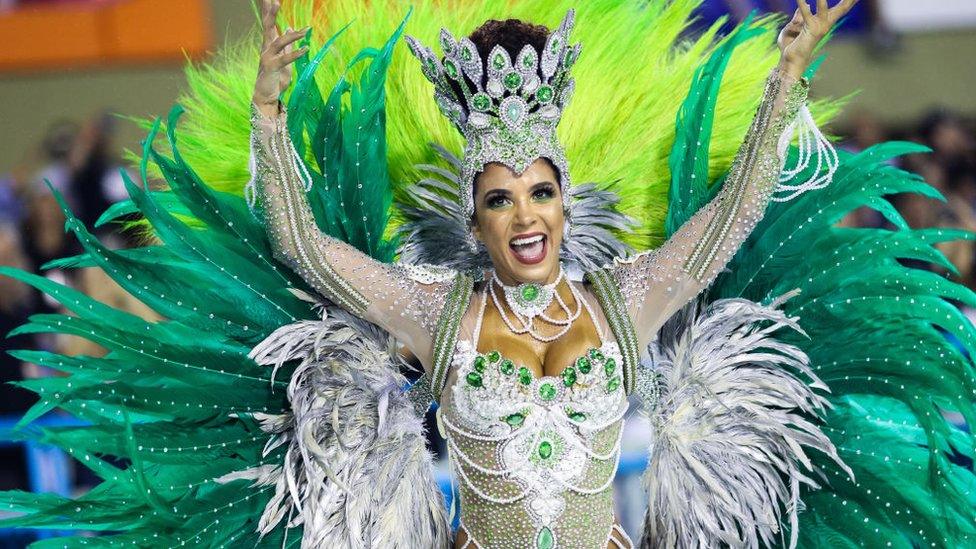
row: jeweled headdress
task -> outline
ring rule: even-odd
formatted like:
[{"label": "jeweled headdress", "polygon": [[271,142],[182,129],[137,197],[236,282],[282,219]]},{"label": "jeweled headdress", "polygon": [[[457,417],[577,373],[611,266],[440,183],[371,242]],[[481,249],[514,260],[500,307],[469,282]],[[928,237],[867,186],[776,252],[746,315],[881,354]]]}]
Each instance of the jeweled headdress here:
[{"label": "jeweled headdress", "polygon": [[[484,60],[471,40],[464,38],[459,41],[445,29],[441,29],[440,42],[444,57],[440,61],[432,51],[410,36],[405,38],[412,52],[421,62],[424,75],[435,87],[435,100],[442,113],[454,123],[466,140],[459,183],[459,197],[464,214],[468,219],[475,212],[472,197],[474,178],[490,162],[500,162],[519,174],[540,156],[551,161],[559,173],[564,208],[568,209],[570,177],[564,151],[556,136],[556,128],[573,92],[574,83],[568,72],[580,53],[580,44],[568,45],[568,38],[574,22],[574,10],[569,10],[557,30],[549,35],[541,55],[532,45],[525,45],[514,61],[502,46],[496,45]],[[451,81],[461,90],[460,96]]]}]

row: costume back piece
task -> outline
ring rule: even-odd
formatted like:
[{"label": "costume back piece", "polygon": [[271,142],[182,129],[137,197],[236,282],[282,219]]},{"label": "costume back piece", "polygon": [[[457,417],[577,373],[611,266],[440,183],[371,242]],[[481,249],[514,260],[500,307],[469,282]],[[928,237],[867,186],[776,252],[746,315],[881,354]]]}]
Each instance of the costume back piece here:
[{"label": "costume back piece", "polygon": [[[974,236],[954,229],[910,228],[884,197],[904,191],[939,197],[920,177],[889,165],[888,160],[924,149],[911,143],[884,143],[855,155],[835,150],[817,128],[839,109],[837,101],[807,102],[808,83],[771,70],[775,56],[768,39],[777,19],[748,20],[723,38],[717,24],[694,39],[683,34],[698,1],[581,3],[533,0],[502,8],[494,2],[421,2],[408,14],[399,2],[296,1],[284,6],[283,24],[314,24],[279,116],[266,117],[250,107],[258,37],[224,48],[210,64],[188,67],[189,90],[166,121],[148,121],[138,183],[125,179],[131,198],[108,209],[99,224],[139,212],[150,244],[130,250],[108,250],[66,209],[67,225],[86,251],[45,267],[98,267],[164,318],[150,323],[38,275],[0,268],[63,303],[69,314],[36,315],[14,332],[55,332],[84,337],[108,349],[100,358],[21,349],[13,355],[68,374],[21,383],[40,398],[19,424],[19,435],[63,448],[103,480],[82,497],[4,491],[0,505],[15,514],[0,525],[104,532],[105,536],[46,539],[37,546],[150,546],[447,547],[453,540],[448,513],[435,481],[422,418],[433,401],[460,495],[460,524],[469,548],[626,547],[627,535],[614,522],[612,490],[626,411],[637,406],[653,427],[644,481],[649,504],[639,547],[962,547],[976,544],[973,435],[944,419],[952,411],[974,425],[976,332],[954,303],[976,306],[976,294],[945,277],[907,264],[923,262],[955,272],[934,244]],[[502,287],[491,275],[487,252],[468,237],[473,179],[483,163],[496,160],[519,170],[541,155],[551,160],[559,175],[569,223],[560,257],[577,308],[566,313],[595,327],[601,341],[554,376],[541,376],[480,341],[485,308],[503,298],[531,319],[539,296],[556,300],[548,286]],[[545,49],[483,52],[449,32],[507,16],[552,25]],[[841,217],[862,205],[883,213],[894,229],[837,228]],[[85,421],[82,427],[37,428],[31,423],[57,407]],[[431,367],[415,384],[408,383],[402,345]]]}]

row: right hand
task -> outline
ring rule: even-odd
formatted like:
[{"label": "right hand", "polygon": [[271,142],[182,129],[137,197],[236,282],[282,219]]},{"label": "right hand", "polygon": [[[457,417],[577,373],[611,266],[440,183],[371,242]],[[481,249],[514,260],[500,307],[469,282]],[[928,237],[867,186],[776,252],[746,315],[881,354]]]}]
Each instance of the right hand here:
[{"label": "right hand", "polygon": [[252,100],[257,108],[267,116],[276,116],[279,111],[279,96],[289,87],[291,80],[291,64],[308,50],[307,46],[292,50],[292,45],[306,34],[307,29],[294,30],[290,29],[283,33],[279,32],[276,21],[277,15],[280,8],[280,2],[276,0],[262,0],[262,13],[263,41],[258,73]]}]

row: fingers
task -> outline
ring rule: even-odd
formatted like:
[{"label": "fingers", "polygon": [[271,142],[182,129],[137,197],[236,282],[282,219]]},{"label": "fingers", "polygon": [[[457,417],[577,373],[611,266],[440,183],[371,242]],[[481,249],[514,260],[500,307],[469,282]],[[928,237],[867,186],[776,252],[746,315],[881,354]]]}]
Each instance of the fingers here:
[{"label": "fingers", "polygon": [[842,0],[839,4],[830,10],[829,14],[831,23],[835,22],[848,13],[857,2],[857,0]]},{"label": "fingers", "polygon": [[277,15],[280,8],[280,3],[276,0],[262,0],[262,22],[264,43],[266,47],[279,36],[279,31],[277,27]]},{"label": "fingers", "polygon": [[289,30],[271,42],[268,47],[268,52],[272,55],[277,55],[281,53],[290,45],[301,39],[305,36],[307,29],[300,29],[296,30]]},{"label": "fingers", "polygon": [[308,51],[308,47],[302,47],[287,53],[283,55],[279,58],[281,62],[281,66],[285,66],[292,63],[303,55]]},{"label": "fingers", "polygon": [[821,18],[825,18],[828,14],[830,10],[828,4],[828,0],[817,0],[817,11],[816,15]]},{"label": "fingers", "polygon": [[801,14],[801,16],[805,24],[810,25],[813,23],[814,17],[806,0],[797,0],[798,8]]}]

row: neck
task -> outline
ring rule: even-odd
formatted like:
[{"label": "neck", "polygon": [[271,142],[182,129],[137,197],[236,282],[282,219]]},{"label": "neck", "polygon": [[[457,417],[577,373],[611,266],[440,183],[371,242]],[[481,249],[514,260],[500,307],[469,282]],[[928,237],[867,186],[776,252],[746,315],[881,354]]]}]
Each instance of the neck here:
[{"label": "neck", "polygon": [[531,283],[542,285],[546,285],[554,283],[559,277],[562,271],[561,264],[557,264],[556,268],[546,276],[545,280],[521,280],[516,278],[508,273],[504,273],[496,270],[493,272],[500,282],[506,286],[516,286],[520,284]]}]

